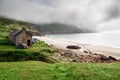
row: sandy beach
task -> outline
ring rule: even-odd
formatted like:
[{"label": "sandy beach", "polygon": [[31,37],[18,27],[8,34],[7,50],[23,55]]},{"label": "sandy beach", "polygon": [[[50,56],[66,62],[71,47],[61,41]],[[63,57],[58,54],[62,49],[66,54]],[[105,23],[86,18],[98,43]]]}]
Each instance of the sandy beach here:
[{"label": "sandy beach", "polygon": [[54,48],[62,49],[66,49],[67,50],[66,46],[67,47],[69,45],[75,45],[81,47],[81,49],[71,50],[78,53],[81,52],[85,51],[89,51],[93,53],[100,54],[107,56],[111,56],[117,59],[120,59],[120,48],[115,48],[103,46],[88,44],[83,44],[78,42],[77,44],[77,42],[67,41],[60,40],[56,38],[52,38],[44,36],[40,37],[38,36],[34,36],[34,38],[36,38],[42,41],[43,41],[49,45],[56,47]]}]

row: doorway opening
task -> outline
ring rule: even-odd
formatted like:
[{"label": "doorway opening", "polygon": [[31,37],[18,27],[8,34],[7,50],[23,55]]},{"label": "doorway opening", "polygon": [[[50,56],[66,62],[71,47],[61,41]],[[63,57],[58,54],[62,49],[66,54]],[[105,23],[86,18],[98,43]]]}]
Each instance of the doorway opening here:
[{"label": "doorway opening", "polygon": [[31,46],[31,41],[29,40],[27,40],[27,45],[30,46]]}]

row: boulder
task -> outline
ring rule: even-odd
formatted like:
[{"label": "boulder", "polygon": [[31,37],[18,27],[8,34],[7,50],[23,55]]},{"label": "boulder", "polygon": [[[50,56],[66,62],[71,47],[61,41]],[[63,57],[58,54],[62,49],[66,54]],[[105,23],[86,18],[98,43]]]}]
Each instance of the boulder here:
[{"label": "boulder", "polygon": [[109,57],[102,55],[101,54],[100,60],[110,60]]},{"label": "boulder", "polygon": [[102,55],[100,59],[103,60],[109,61],[110,60],[117,61],[117,59],[111,56],[104,56]]},{"label": "boulder", "polygon": [[72,49],[80,49],[81,47],[74,45],[69,45],[65,48]]},{"label": "boulder", "polygon": [[109,58],[110,60],[117,61],[117,59],[111,56],[109,56]]}]

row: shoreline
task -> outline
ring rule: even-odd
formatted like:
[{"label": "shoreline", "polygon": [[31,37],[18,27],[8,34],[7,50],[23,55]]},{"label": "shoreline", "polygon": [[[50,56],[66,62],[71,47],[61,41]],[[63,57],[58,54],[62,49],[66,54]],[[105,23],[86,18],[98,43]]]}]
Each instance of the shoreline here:
[{"label": "shoreline", "polygon": [[83,51],[91,52],[91,53],[103,55],[107,56],[111,56],[117,59],[120,59],[120,49],[118,48],[109,47],[105,46],[94,45],[90,44],[84,44],[77,42],[79,43],[75,42],[69,41],[60,40],[56,38],[52,38],[45,36],[39,37],[41,36],[35,36],[32,38],[36,38],[40,40],[40,41],[44,41],[45,43],[58,49],[68,50],[66,47],[69,45],[75,45],[81,47],[81,49],[70,50],[76,53],[83,53]]}]

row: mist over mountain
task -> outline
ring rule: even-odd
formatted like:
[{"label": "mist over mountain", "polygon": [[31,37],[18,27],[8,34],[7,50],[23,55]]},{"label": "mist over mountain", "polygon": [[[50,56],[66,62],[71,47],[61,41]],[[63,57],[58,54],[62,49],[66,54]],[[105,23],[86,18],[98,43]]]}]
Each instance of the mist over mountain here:
[{"label": "mist over mountain", "polygon": [[57,23],[51,23],[49,24],[36,25],[32,25],[31,29],[32,27],[32,29],[36,29],[40,32],[44,34],[62,34],[75,33],[90,33],[92,32],[88,29],[89,30],[85,29],[86,30],[82,29],[82,30],[79,28],[73,25],[69,25]]},{"label": "mist over mountain", "polygon": [[68,0],[29,0],[0,0],[0,16],[13,19],[29,22],[37,24],[48,24],[57,23],[61,24],[70,25],[74,26],[78,28],[84,32],[90,31],[92,32],[108,30],[116,30],[120,29],[120,0]]}]

